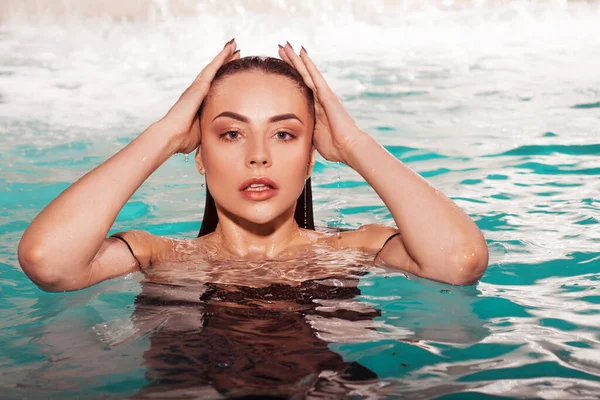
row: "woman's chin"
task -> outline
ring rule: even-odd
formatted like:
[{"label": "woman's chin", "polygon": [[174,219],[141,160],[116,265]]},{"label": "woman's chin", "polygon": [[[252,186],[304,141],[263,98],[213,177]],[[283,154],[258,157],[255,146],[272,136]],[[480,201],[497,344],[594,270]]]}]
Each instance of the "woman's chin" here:
[{"label": "woman's chin", "polygon": [[248,205],[237,203],[231,205],[227,204],[222,206],[221,211],[225,213],[233,221],[238,220],[239,225],[244,225],[248,224],[262,226],[276,225],[290,218],[289,212],[293,213],[291,214],[292,219],[295,203],[286,206],[282,204],[266,201]]},{"label": "woman's chin", "polygon": [[256,216],[257,215],[251,216],[252,217],[246,219],[248,222],[254,225],[265,226],[272,225],[276,223],[276,219],[274,215],[270,214],[272,215]]},{"label": "woman's chin", "polygon": [[276,225],[280,221],[284,221],[283,214],[285,212],[276,212],[280,210],[275,210],[271,208],[263,210],[257,210],[255,209],[245,215],[240,216],[249,223],[256,225],[263,226]]}]

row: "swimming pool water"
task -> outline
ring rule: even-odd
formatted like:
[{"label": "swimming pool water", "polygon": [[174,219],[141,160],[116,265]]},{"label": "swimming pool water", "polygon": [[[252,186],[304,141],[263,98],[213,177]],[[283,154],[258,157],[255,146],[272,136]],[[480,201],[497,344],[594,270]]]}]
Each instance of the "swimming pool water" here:
[{"label": "swimming pool water", "polygon": [[[358,302],[379,313],[367,322],[308,315],[306,319],[317,336],[347,363],[357,362],[377,374],[378,382],[354,390],[356,396],[465,399],[476,394],[490,397],[597,398],[600,392],[600,140],[600,32],[597,5],[554,2],[541,6],[518,2],[507,5],[444,10],[433,3],[418,11],[399,7],[360,14],[344,8],[322,16],[303,8],[290,21],[269,19],[262,11],[202,9],[194,18],[168,15],[152,20],[10,17],[0,23],[0,379],[0,387],[7,398],[128,397],[148,386],[146,358],[153,335],[135,330],[132,320],[142,280],[138,273],[77,292],[56,294],[40,292],[20,270],[15,251],[24,229],[40,210],[75,180],[124,146],[150,123],[159,118],[224,41],[235,35],[242,52],[275,55],[277,41],[304,44],[362,128],[466,210],[486,235],[491,263],[480,283],[470,287],[453,287],[382,269],[360,278]],[[202,182],[192,163],[174,155],[139,190],[121,212],[111,232],[136,228],[176,238],[196,237],[204,206]],[[316,224],[347,228],[375,222],[393,224],[391,216],[374,191],[350,168],[319,159],[312,181]],[[288,16],[292,2],[281,12]],[[316,26],[310,33],[303,26]]]}]

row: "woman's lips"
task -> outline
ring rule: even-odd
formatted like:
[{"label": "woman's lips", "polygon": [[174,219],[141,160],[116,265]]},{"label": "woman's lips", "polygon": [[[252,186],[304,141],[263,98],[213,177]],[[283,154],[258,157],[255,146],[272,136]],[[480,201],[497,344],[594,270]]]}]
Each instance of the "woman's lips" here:
[{"label": "woman's lips", "polygon": [[269,199],[273,197],[278,193],[278,189],[274,189],[270,187],[266,187],[259,190],[255,190],[247,189],[241,191],[243,197],[248,200],[255,201],[263,201]]},{"label": "woman's lips", "polygon": [[239,186],[239,190],[242,191],[248,188],[249,186],[254,185],[267,185],[274,189],[278,189],[278,187],[275,183],[275,182],[270,179],[266,177],[251,177],[242,182],[243,183]]},{"label": "woman's lips", "polygon": [[253,177],[244,181],[240,186],[240,190],[244,198],[248,200],[255,201],[263,201],[271,198],[277,194],[278,188],[274,182],[268,178],[264,177]]}]

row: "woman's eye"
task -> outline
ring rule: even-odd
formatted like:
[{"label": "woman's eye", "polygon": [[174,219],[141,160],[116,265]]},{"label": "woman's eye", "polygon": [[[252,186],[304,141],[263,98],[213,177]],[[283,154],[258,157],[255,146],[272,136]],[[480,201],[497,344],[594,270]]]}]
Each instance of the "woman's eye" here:
[{"label": "woman's eye", "polygon": [[229,131],[225,133],[220,135],[220,138],[226,140],[234,140],[238,139],[240,135],[239,132],[233,131]]},{"label": "woman's eye", "polygon": [[276,135],[277,139],[282,140],[290,140],[296,137],[287,132],[283,131],[280,131],[276,133]]}]

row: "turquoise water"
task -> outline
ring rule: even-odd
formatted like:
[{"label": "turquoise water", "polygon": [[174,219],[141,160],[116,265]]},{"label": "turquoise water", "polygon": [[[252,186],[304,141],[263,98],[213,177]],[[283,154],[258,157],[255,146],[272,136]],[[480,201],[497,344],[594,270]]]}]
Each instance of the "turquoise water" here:
[{"label": "turquoise water", "polygon": [[[374,313],[368,320],[331,319],[318,314],[305,316],[314,334],[347,363],[356,362],[378,375],[377,381],[353,389],[355,397],[424,398],[569,398],[596,398],[600,392],[600,123],[600,82],[596,69],[600,62],[600,37],[597,6],[556,3],[542,13],[532,5],[455,11],[433,9],[392,23],[377,13],[363,18],[344,9],[327,18],[340,24],[352,20],[356,28],[339,33],[327,23],[311,36],[299,28],[317,17],[307,12],[290,27],[275,24],[271,31],[260,30],[261,15],[212,14],[240,22],[238,42],[243,50],[275,55],[271,48],[282,36],[304,42],[360,126],[396,156],[439,188],[470,214],[487,237],[491,265],[477,286],[453,287],[382,268],[360,278],[360,294],[352,298]],[[146,316],[135,302],[142,291],[142,274],[134,274],[73,293],[50,294],[38,290],[20,270],[15,251],[24,229],[40,210],[76,179],[120,149],[167,109],[197,69],[215,50],[211,40],[230,39],[230,28],[201,27],[193,20],[172,16],[151,24],[145,21],[8,19],[0,24],[0,219],[0,387],[5,398],[129,397],[149,385],[147,360],[155,330],[142,331],[137,324]],[[138,228],[179,239],[196,236],[204,206],[204,189],[192,163],[174,155],[138,191],[120,213],[111,232]],[[355,228],[368,223],[393,223],[390,213],[367,183],[350,168],[319,159],[313,179],[315,219],[320,226]],[[207,36],[207,50],[200,50],[192,37]],[[340,44],[334,50],[320,39],[325,35]]]}]

